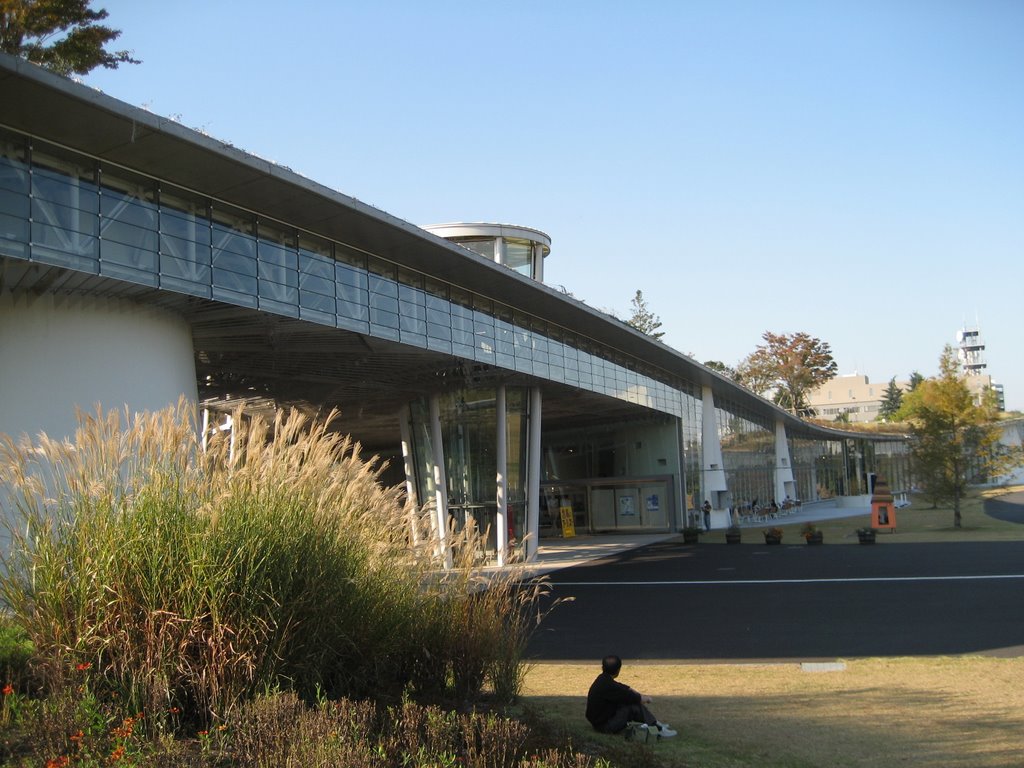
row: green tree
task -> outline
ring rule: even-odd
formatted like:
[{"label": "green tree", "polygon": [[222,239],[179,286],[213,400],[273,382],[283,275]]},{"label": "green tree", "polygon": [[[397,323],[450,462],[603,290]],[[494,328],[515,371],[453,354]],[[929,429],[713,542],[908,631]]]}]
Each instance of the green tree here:
[{"label": "green tree", "polygon": [[902,404],[903,398],[903,391],[896,383],[895,376],[890,381],[884,393],[882,402],[879,409],[879,418],[884,421],[890,421],[896,416]]},{"label": "green tree", "polygon": [[837,367],[828,344],[803,332],[792,334],[777,334],[767,331],[762,336],[764,343],[740,363],[738,371],[742,383],[757,394],[766,395],[770,393],[775,403],[797,415],[813,416],[815,411],[806,403],[810,392],[835,376]]},{"label": "green tree", "polygon": [[628,325],[645,334],[659,340],[664,336],[664,332],[658,331],[662,324],[658,316],[653,313],[648,307],[641,290],[638,289],[631,303],[632,311],[630,318],[626,321]]},{"label": "green tree", "polygon": [[980,403],[976,403],[961,373],[955,350],[947,344],[940,358],[938,376],[922,380],[913,390],[905,394],[897,419],[909,422],[911,429],[911,448],[915,477],[924,487],[926,494],[934,504],[950,499],[953,503],[955,528],[961,528],[960,503],[970,481],[998,473],[1006,468],[1009,457],[1001,448],[999,440],[1001,431],[996,423],[998,412],[994,397],[988,392],[984,393]]},{"label": "green tree", "polygon": [[913,371],[910,375],[908,386],[908,391],[914,391],[920,383],[921,383],[926,379],[923,375],[917,371]]},{"label": "green tree", "polygon": [[120,31],[98,23],[109,15],[104,9],[94,10],[89,8],[91,0],[0,0],[0,50],[23,58],[65,76],[75,74],[84,75],[97,67],[116,68],[122,63],[140,63],[132,58],[129,51],[108,52],[104,47],[121,35]]}]

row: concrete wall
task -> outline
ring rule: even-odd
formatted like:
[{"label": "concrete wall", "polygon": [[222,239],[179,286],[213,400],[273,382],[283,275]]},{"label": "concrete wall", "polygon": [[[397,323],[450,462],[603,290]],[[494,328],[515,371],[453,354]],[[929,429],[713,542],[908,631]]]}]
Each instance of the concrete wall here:
[{"label": "concrete wall", "polygon": [[56,438],[72,435],[76,426],[75,407],[94,412],[97,402],[106,410],[127,407],[133,412],[161,409],[176,402],[183,395],[194,402],[198,398],[191,332],[183,317],[123,300],[1,294],[0,299],[0,431],[17,438],[26,433],[33,436],[42,431]]}]

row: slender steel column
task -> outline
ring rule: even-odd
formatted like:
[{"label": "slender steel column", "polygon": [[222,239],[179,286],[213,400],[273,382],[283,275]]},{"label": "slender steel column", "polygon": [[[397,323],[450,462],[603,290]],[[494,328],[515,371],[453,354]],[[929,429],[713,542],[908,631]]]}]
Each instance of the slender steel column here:
[{"label": "slender steel column", "polygon": [[448,521],[448,510],[447,487],[444,466],[444,454],[441,429],[439,396],[435,395],[430,397],[429,409],[431,428],[431,439],[434,462],[434,478],[438,537],[440,552],[446,568],[452,568],[452,555],[448,539],[449,528]]},{"label": "slender steel column", "polygon": [[530,389],[528,471],[527,494],[527,552],[527,560],[535,560],[538,548],[541,465],[541,416],[542,400],[540,388],[535,387]]},{"label": "slender steel column", "polygon": [[507,503],[508,486],[507,473],[507,424],[506,401],[506,387],[502,384],[497,388],[496,399],[496,528],[497,563],[500,567],[505,565],[507,558],[508,536]]},{"label": "slender steel column", "polygon": [[410,424],[411,420],[411,410],[407,403],[400,411],[398,416],[400,425],[400,430],[407,495],[407,503],[410,509],[410,517],[411,539],[413,546],[418,546],[420,542],[420,533],[418,519],[418,513],[420,505],[415,481],[414,454]]}]

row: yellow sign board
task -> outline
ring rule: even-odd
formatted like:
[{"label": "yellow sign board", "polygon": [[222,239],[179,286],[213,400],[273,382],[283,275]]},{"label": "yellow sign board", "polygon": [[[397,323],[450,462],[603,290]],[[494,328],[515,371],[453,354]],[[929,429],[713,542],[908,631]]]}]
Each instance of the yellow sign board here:
[{"label": "yellow sign board", "polygon": [[572,506],[560,506],[560,516],[561,520],[563,537],[568,538],[575,537],[574,516]]}]

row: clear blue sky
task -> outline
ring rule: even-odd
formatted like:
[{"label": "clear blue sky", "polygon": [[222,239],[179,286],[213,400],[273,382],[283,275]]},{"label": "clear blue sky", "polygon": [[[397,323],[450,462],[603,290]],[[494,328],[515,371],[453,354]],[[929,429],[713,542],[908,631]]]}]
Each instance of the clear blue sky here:
[{"label": "clear blue sky", "polygon": [[123,34],[113,47],[131,49],[144,64],[94,72],[84,81],[113,96],[184,123],[416,224],[492,220],[540,228],[553,238],[545,281],[625,319],[637,288],[663,322],[666,342],[684,353],[734,364],[755,348],[763,332],[807,332],[830,343],[841,373],[859,372],[878,382],[936,373],[940,352],[964,323],[981,325],[990,373],[1005,386],[1008,409],[1024,409],[1024,5],[1020,0],[686,1],[517,0],[513,2],[435,0],[323,2],[96,0]]}]

